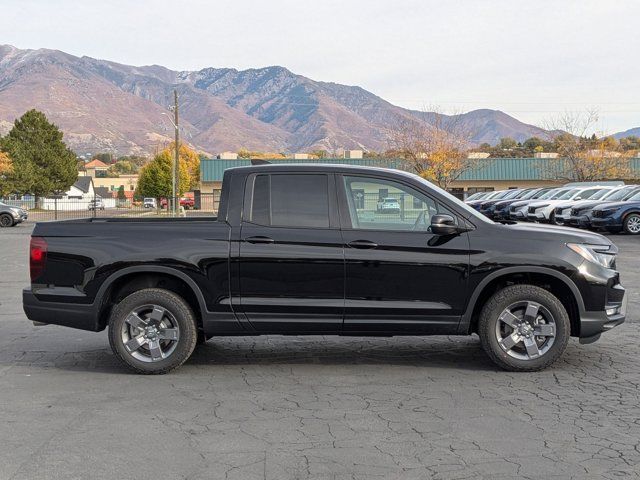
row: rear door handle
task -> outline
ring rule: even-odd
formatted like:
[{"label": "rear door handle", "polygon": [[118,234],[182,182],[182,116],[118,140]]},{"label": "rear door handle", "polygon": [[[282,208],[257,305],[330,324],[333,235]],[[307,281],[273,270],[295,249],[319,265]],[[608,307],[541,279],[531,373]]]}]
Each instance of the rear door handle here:
[{"label": "rear door handle", "polygon": [[355,240],[348,243],[348,246],[352,248],[363,249],[373,249],[378,247],[379,246],[375,243],[371,241],[365,240]]},{"label": "rear door handle", "polygon": [[264,236],[253,236],[245,238],[245,241],[252,244],[271,244],[275,243],[274,239]]}]

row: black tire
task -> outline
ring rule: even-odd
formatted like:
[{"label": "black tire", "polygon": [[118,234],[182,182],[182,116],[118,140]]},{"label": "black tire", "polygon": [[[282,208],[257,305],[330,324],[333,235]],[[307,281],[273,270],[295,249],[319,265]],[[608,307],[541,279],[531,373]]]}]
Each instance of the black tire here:
[{"label": "black tire", "polygon": [[[128,296],[116,305],[112,311],[109,321],[109,341],[114,354],[129,368],[139,374],[165,374],[183,364],[191,355],[195,347],[198,335],[195,317],[192,310],[182,297],[168,290],[153,288],[138,291]],[[132,352],[125,346],[124,332],[131,328],[127,321],[131,313],[148,305],[162,307],[176,325],[179,336],[176,341],[166,340],[171,347],[170,352],[166,357],[152,361],[144,361],[134,356],[137,351],[141,357],[145,357],[145,345],[141,345],[136,351]],[[149,324],[153,323],[153,319],[147,318]],[[148,356],[152,357],[150,351]]]},{"label": "black tire", "polygon": [[0,227],[11,227],[15,225],[15,224],[14,220],[12,216],[8,214],[1,214],[0,217]]},{"label": "black tire", "polygon": [[631,235],[636,235],[640,234],[640,213],[630,213],[624,218],[623,227],[625,232]]},{"label": "black tire", "polygon": [[[495,293],[484,306],[481,313],[478,326],[478,332],[483,348],[492,361],[501,368],[510,371],[538,371],[546,368],[555,362],[563,353],[567,345],[570,335],[570,320],[566,310],[557,297],[542,288],[532,285],[521,284],[506,287]],[[521,359],[515,358],[500,345],[496,332],[499,327],[500,317],[510,306],[528,302],[539,305],[550,315],[555,323],[553,341],[545,352],[536,358]],[[517,343],[515,348],[524,349],[524,344]],[[528,356],[526,352],[518,355]],[[533,340],[541,338],[533,336]],[[514,335],[518,335],[514,329]],[[549,338],[544,337],[546,342]]]},{"label": "black tire", "polygon": [[556,224],[555,219],[555,213],[556,212],[552,211],[549,216],[548,224],[549,223],[554,225]]}]

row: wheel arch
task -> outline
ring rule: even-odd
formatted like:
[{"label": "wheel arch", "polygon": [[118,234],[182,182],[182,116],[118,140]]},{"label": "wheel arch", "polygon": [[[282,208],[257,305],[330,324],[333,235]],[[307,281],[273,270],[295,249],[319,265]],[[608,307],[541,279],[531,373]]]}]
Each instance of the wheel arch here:
[{"label": "wheel arch", "polygon": [[580,316],[585,310],[583,299],[579,289],[569,277],[553,269],[542,267],[509,267],[494,272],[483,279],[474,290],[471,296],[465,312],[461,319],[459,333],[468,334],[476,331],[480,311],[488,299],[497,291],[507,285],[523,283],[541,286],[551,292],[561,301],[568,313],[571,321],[571,336],[580,336]]},{"label": "wheel arch", "polygon": [[96,297],[95,303],[98,307],[97,316],[97,329],[102,330],[106,327],[112,308],[118,301],[137,290],[144,288],[163,288],[171,291],[183,297],[193,310],[200,330],[203,324],[203,316],[207,310],[205,300],[201,290],[193,279],[183,272],[174,268],[162,266],[149,265],[145,266],[130,267],[117,271],[107,278],[100,288]]},{"label": "wheel arch", "polygon": [[640,209],[638,208],[630,208],[621,215],[621,222],[623,225],[624,227],[624,223],[629,216],[629,215],[633,214],[637,214],[640,215]]}]

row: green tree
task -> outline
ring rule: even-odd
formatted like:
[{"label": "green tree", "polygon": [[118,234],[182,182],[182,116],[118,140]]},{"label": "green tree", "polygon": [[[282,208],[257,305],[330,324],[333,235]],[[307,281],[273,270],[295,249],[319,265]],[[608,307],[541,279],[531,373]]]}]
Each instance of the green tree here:
[{"label": "green tree", "polygon": [[117,199],[121,201],[127,200],[126,199],[125,190],[123,185],[121,185],[118,190],[117,195]]},{"label": "green tree", "polygon": [[509,137],[504,137],[506,138],[501,138],[499,144],[499,148],[503,150],[509,150],[514,149],[518,146],[517,141]]},{"label": "green tree", "polygon": [[111,165],[108,170],[108,174],[111,176],[118,176],[122,174],[132,174],[136,173],[136,168],[134,164],[130,161],[126,160],[119,160]]},{"label": "green tree", "polygon": [[0,149],[9,155],[13,162],[13,179],[14,189],[19,193],[31,193],[38,197],[66,191],[76,180],[78,176],[76,155],[63,143],[63,134],[56,126],[49,122],[44,114],[36,110],[30,110],[15,122],[14,126],[7,136],[0,141]]},{"label": "green tree", "polygon": [[[155,156],[153,160],[143,167],[140,171],[137,190],[137,194],[142,197],[165,198],[170,198],[172,194],[172,173],[173,159],[168,150],[164,150]],[[176,188],[178,196],[182,195],[188,189],[190,182],[189,174],[186,162],[180,160],[179,169],[179,176]]]}]

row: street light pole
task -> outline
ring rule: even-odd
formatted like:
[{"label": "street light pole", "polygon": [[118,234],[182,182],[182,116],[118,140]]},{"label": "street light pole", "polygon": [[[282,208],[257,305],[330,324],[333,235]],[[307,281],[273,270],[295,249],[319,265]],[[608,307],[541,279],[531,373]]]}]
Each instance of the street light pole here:
[{"label": "street light pole", "polygon": [[173,167],[173,215],[177,217],[177,209],[178,211],[177,202],[177,193],[179,178],[179,126],[178,103],[178,97],[177,88],[174,91],[174,116],[175,138],[175,153]]}]

